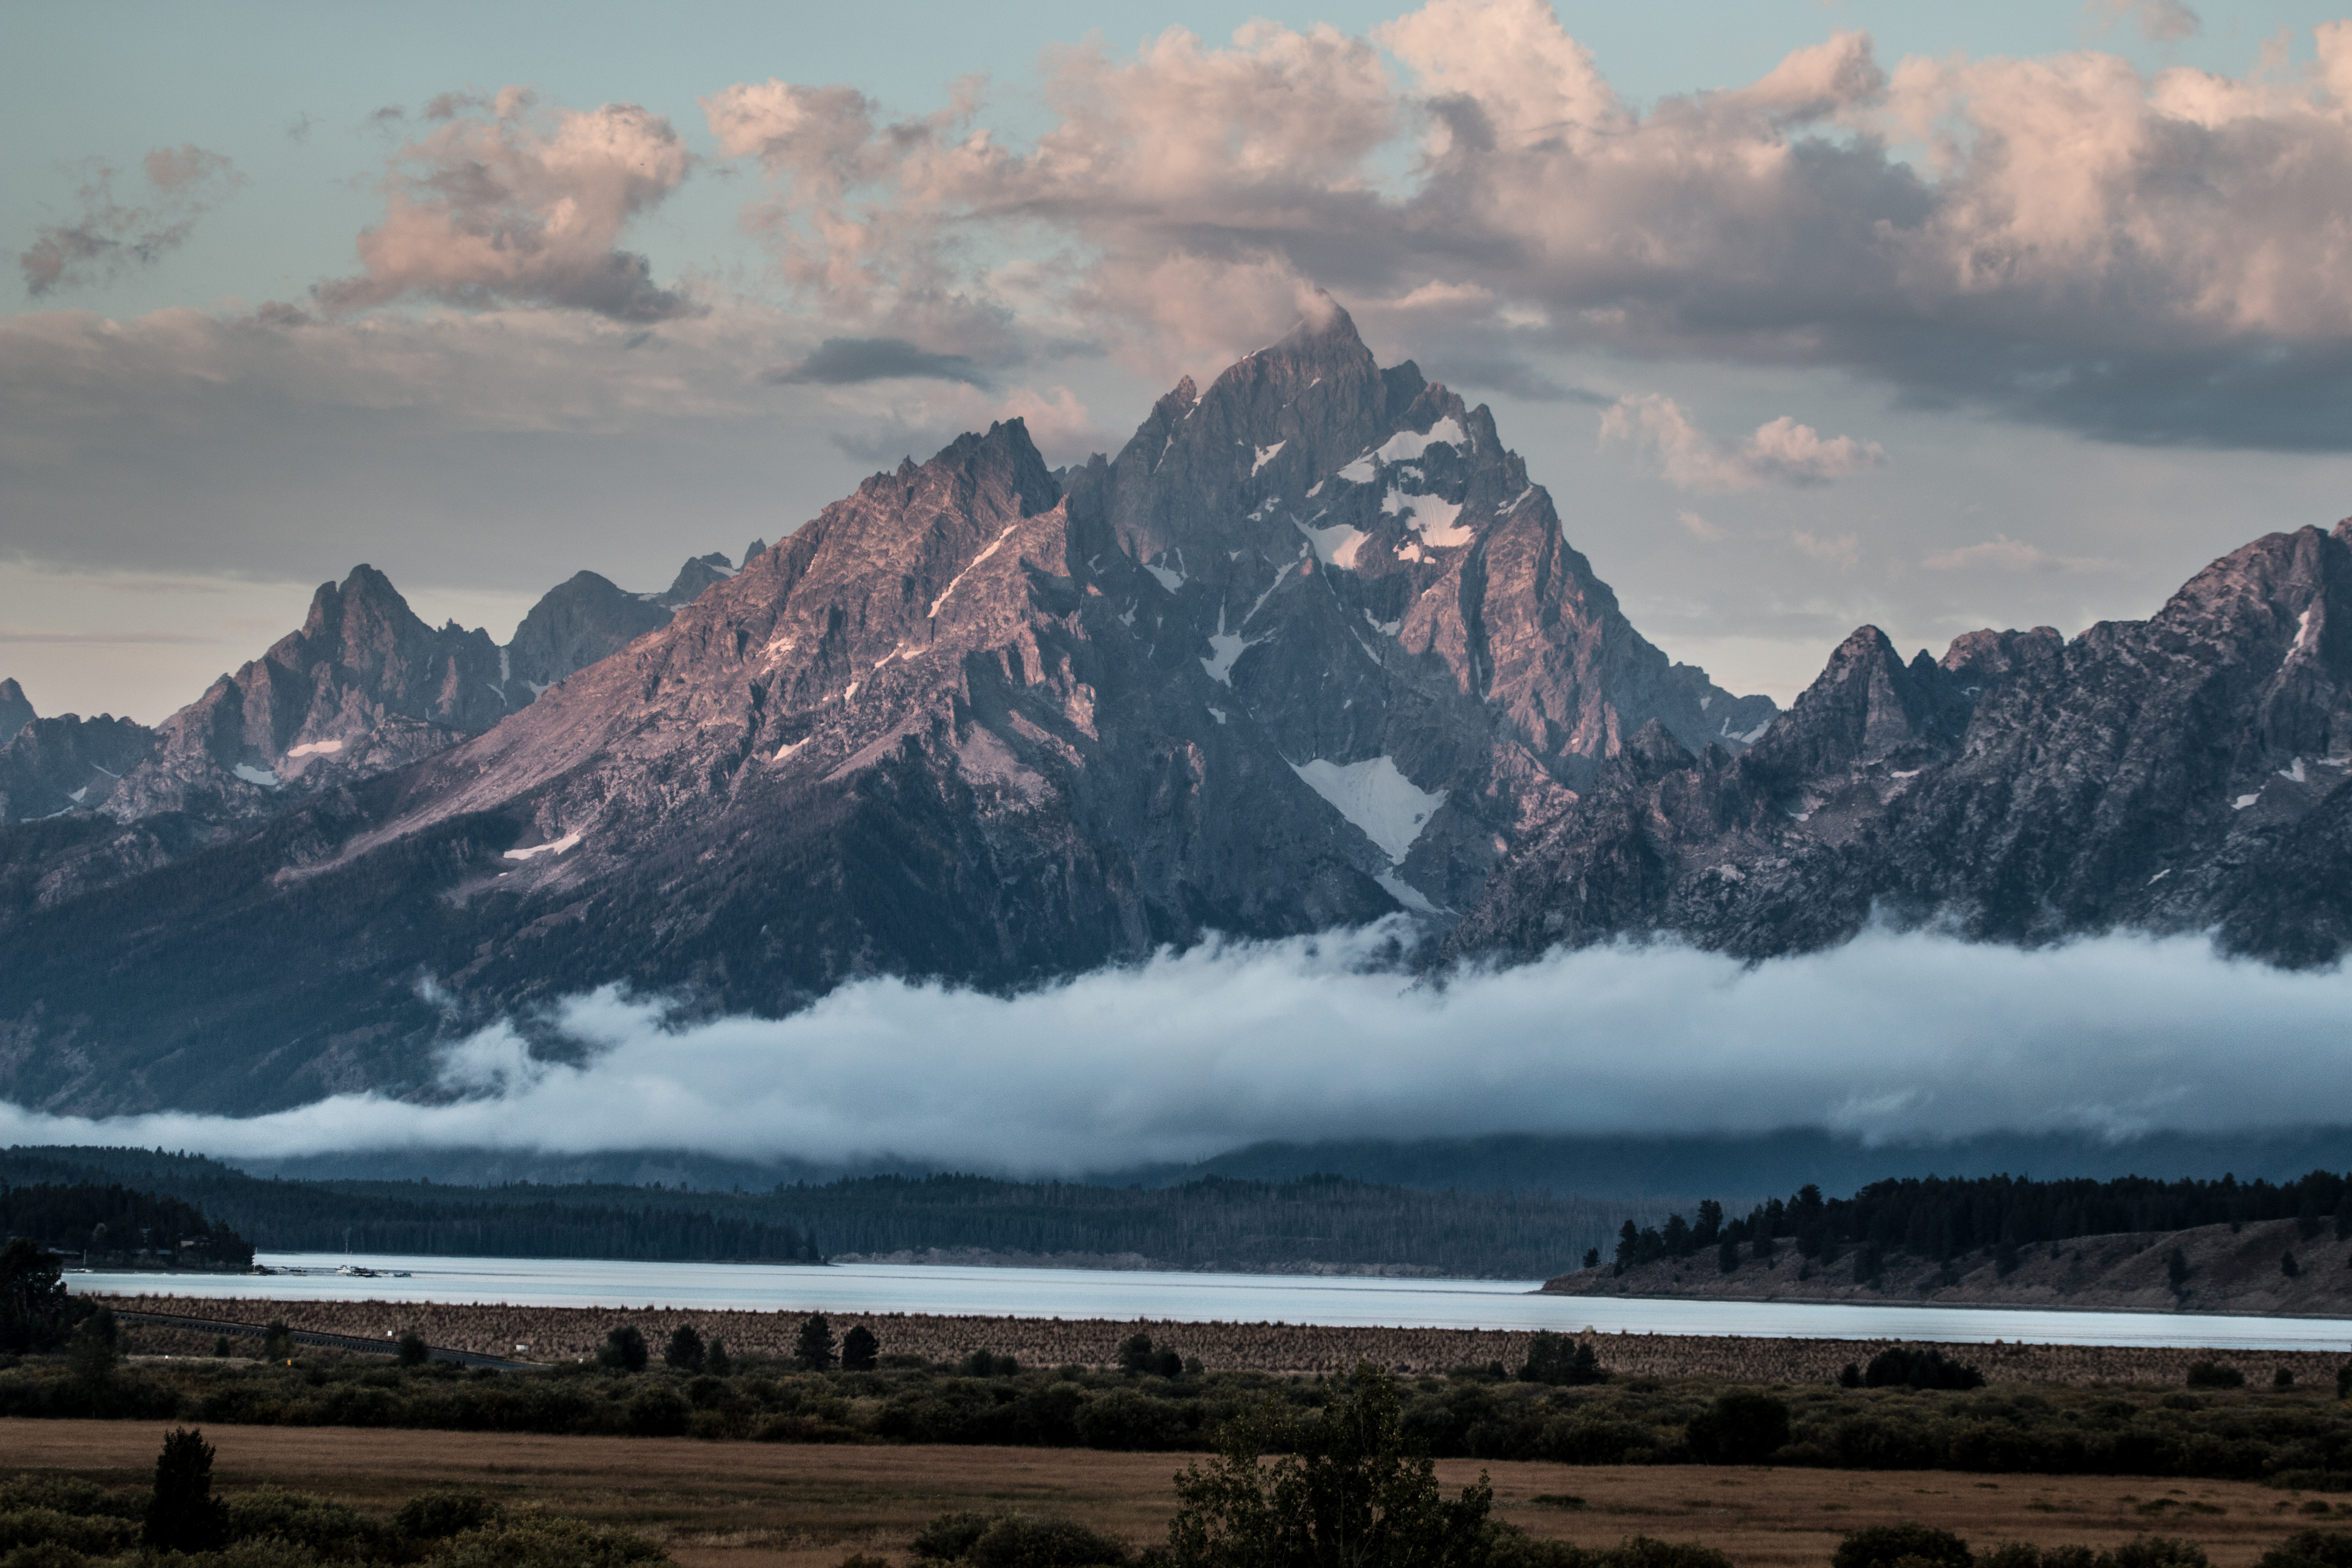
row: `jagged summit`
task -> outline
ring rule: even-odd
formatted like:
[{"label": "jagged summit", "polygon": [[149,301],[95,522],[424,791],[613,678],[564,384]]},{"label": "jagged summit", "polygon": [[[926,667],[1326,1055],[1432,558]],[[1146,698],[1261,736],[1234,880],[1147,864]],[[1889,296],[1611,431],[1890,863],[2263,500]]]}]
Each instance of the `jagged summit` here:
[{"label": "jagged summit", "polygon": [[[1382,369],[1336,306],[1202,385],[1180,381],[1116,453],[1055,472],[1013,419],[871,477],[772,546],[694,561],[669,595],[636,595],[584,572],[548,594],[501,650],[479,632],[427,628],[372,569],[321,587],[303,626],[175,717],[102,805],[19,828],[20,901],[0,907],[2,1092],[63,1110],[256,1109],[353,1087],[421,1084],[437,1039],[611,982],[713,1009],[776,1014],[870,973],[1016,987],[1219,932],[1270,938],[1416,911],[1454,956],[1481,960],[1655,932],[1759,958],[1843,941],[1875,912],[2021,942],[2112,928],[2204,931],[2276,962],[2329,962],[2352,943],[2352,525],[2269,536],[2212,563],[2149,621],[1974,633],[1906,660],[1874,626],[1857,629],[1790,710],[1726,691],[1642,638],[1491,416],[1409,364]],[[50,757],[34,787],[68,786],[83,756],[23,741],[0,750]]]},{"label": "jagged summit", "polygon": [[0,679],[0,745],[5,745],[10,738],[37,716],[16,679]]}]

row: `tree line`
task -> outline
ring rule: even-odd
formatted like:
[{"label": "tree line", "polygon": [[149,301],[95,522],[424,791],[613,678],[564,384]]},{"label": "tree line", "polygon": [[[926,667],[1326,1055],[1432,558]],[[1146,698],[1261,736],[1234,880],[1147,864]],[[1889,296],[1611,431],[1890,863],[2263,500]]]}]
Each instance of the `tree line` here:
[{"label": "tree line", "polygon": [[[2040,1182],[2022,1176],[1895,1178],[1870,1184],[1849,1198],[1829,1198],[1810,1183],[1790,1197],[1758,1205],[1744,1217],[1728,1217],[1718,1201],[1701,1202],[1690,1219],[1676,1212],[1657,1226],[1621,1226],[1613,1259],[1617,1270],[1713,1249],[1727,1273],[1743,1255],[1767,1258],[1783,1243],[1809,1259],[1826,1260],[1849,1246],[1863,1248],[1864,1264],[1895,1253],[1946,1262],[1969,1253],[1990,1249],[2005,1273],[2024,1247],[2095,1235],[2177,1231],[2210,1225],[2294,1220],[2305,1240],[2330,1230],[2338,1240],[2352,1237],[2352,1181],[2333,1172],[2315,1171],[2290,1182],[2185,1179],[2169,1182],[2139,1176]],[[1597,1247],[1583,1257],[1588,1268],[1601,1261]]]},{"label": "tree line", "polygon": [[678,1186],[517,1183],[487,1188],[390,1181],[300,1181],[255,1177],[214,1160],[155,1151],[14,1148],[0,1153],[0,1180],[111,1179],[132,1183],[201,1206],[268,1251],[344,1251],[383,1254],[592,1258],[652,1260],[818,1261],[824,1257],[964,1248],[1032,1256],[1131,1254],[1174,1268],[1367,1268],[1402,1265],[1455,1276],[1533,1279],[1555,1273],[1627,1219],[1654,1220],[1665,1205],[1647,1201],[1608,1202],[1536,1192],[1425,1191],[1322,1174],[1283,1183],[1210,1177],[1167,1188],[1001,1180],[973,1175],[875,1176],[725,1193]]},{"label": "tree line", "polygon": [[0,1179],[0,1238],[23,1237],[44,1248],[86,1259],[94,1264],[153,1262],[174,1267],[246,1269],[251,1266],[254,1247],[230,1226],[207,1217],[201,1208],[173,1197],[132,1189],[115,1183],[78,1182],[16,1184]]}]

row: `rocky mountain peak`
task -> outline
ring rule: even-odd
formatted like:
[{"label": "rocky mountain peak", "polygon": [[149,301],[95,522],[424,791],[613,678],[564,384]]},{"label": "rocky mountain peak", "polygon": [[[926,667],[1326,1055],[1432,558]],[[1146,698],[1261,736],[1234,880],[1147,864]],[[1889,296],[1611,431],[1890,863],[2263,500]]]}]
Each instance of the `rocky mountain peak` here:
[{"label": "rocky mountain peak", "polygon": [[1954,681],[1924,650],[1907,665],[1880,628],[1868,625],[1854,631],[1832,655],[1823,671],[1762,737],[1749,755],[1756,773],[1789,784],[1842,774],[1854,769],[1880,765],[1899,771],[1918,764],[1956,742],[1966,715]]},{"label": "rocky mountain peak", "polygon": [[583,571],[545,594],[520,624],[503,652],[502,680],[510,707],[523,707],[561,679],[614,653],[633,640],[669,622],[669,609],[639,595],[628,593],[596,573]]},{"label": "rocky mountain peak", "polygon": [[301,626],[163,722],[155,749],[105,804],[108,813],[126,819],[182,811],[221,825],[248,821],[275,810],[282,790],[386,771],[442,749],[465,734],[488,728],[508,712],[499,652],[485,632],[448,625],[437,631],[422,622],[383,573],[362,563],[341,582],[320,584]]},{"label": "rocky mountain peak", "polygon": [[16,679],[0,679],[0,745],[5,745],[11,737],[37,716]]},{"label": "rocky mountain peak", "polygon": [[1963,692],[1972,699],[1990,686],[2021,670],[2057,658],[2063,651],[2064,638],[2055,628],[2044,626],[2028,631],[1983,629],[1960,635],[1953,640],[1939,663],[1943,669],[1961,681]]}]

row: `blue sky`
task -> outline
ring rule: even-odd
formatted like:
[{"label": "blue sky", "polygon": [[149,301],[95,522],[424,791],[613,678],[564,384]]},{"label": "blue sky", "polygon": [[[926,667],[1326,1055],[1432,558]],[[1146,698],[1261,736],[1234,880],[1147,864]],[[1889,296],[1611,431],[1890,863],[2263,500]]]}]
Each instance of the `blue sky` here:
[{"label": "blue sky", "polygon": [[[1462,162],[1444,104],[1472,101],[1495,127],[1552,88],[1499,67],[1570,58],[1510,43],[1527,14],[1487,7],[1455,59],[1441,37],[1384,33],[1363,61],[1282,41],[1323,24],[1358,40],[1408,14],[1404,5],[923,6],[456,7],[10,7],[0,87],[0,240],[16,258],[92,216],[185,231],[137,263],[119,246],[32,292],[30,262],[1,274],[0,662],[45,711],[109,710],[153,721],[298,622],[311,584],[373,560],[426,613],[508,631],[538,592],[583,567],[656,587],[684,555],[785,533],[868,470],[987,418],[1024,411],[1056,461],[1118,442],[1177,372],[1213,373],[1301,283],[1332,288],[1386,360],[1407,354],[1485,401],[1644,632],[1733,686],[1788,698],[1856,623],[1933,647],[1971,626],[2145,615],[2190,571],[2253,534],[2352,513],[2352,466],[2328,431],[2343,394],[2344,300],[2327,284],[2243,258],[2324,252],[2350,190],[2313,30],[2339,14],[2303,5],[1961,7],[1749,2],[1558,9],[1627,118],[1606,134],[1629,147],[1684,137],[1633,171],[1780,159],[1771,180],[1596,199],[1582,232],[1546,225],[1540,208],[1615,153],[1591,145]],[[638,104],[679,150],[676,167],[619,205],[603,237],[681,309],[627,329],[565,277],[450,280],[362,255],[394,198],[440,200],[462,152],[433,136],[470,129],[534,158],[606,104]],[[888,120],[937,114],[971,75],[988,79],[982,102],[923,145],[954,187],[945,197],[867,158],[847,210],[889,216],[877,285],[792,276],[785,227],[745,225],[764,205],[811,233],[807,178],[746,96],[730,142],[702,101],[766,82],[855,87]],[[1199,103],[1226,105],[1234,146],[1270,149],[1283,170],[1135,171],[1091,190],[1029,157],[1045,138],[1068,157],[1087,132],[1067,103],[1088,89],[1097,119],[1149,142],[1198,131]],[[1796,186],[1829,217],[1852,210],[1948,236],[1856,286],[1888,290],[1844,310],[1823,277],[1853,258],[1771,206]],[[827,339],[886,340],[980,366],[980,384],[880,378],[816,386],[762,382]],[[1776,67],[1859,28],[1871,67],[1801,109]],[[1360,144],[1264,107],[1276,68],[1285,86],[1392,122]],[[436,95],[531,88],[536,109],[424,114]],[[1027,163],[1009,172],[949,168],[974,127]],[[542,220],[564,196],[534,163],[503,210]],[[2085,55],[2113,56],[2153,108],[2126,107]],[[1749,200],[1782,257],[1715,219]],[[170,192],[144,173],[150,153],[185,147],[224,162],[168,165]],[[1919,280],[1995,250],[2017,274]],[[2200,106],[2198,71],[2246,99],[2225,116]],[[1652,271],[1590,260],[1639,233]],[[1074,76],[1059,49],[1093,43],[1103,68]],[[1154,48],[1170,26],[1202,40],[1195,56]],[[2259,150],[2300,148],[2300,185]],[[272,300],[303,310],[299,325],[256,314]],[[320,285],[365,284],[331,310]],[[112,209],[84,196],[107,167]]]}]

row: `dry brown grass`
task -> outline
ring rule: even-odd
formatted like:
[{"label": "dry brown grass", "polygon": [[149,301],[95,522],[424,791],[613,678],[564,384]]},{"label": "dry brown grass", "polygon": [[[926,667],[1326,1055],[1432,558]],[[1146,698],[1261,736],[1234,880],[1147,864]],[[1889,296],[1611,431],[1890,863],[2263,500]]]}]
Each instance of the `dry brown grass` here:
[{"label": "dry brown grass", "polygon": [[[1173,1504],[1171,1479],[1189,1456],[1022,1448],[714,1445],[685,1439],[563,1438],[425,1432],[221,1426],[206,1431],[218,1451],[215,1476],[229,1488],[267,1481],[322,1493],[378,1512],[431,1487],[463,1487],[640,1530],[664,1541],[687,1568],[831,1568],[854,1549],[903,1560],[912,1531],[940,1511],[1011,1505],[1067,1512],[1144,1543],[1160,1539]],[[2111,1545],[2147,1531],[2200,1542],[2219,1568],[2244,1568],[2282,1536],[2318,1521],[2305,1508],[2326,1507],[2333,1521],[2352,1526],[2352,1510],[2238,1482],[1699,1468],[1591,1468],[1450,1460],[1437,1467],[1449,1488],[1491,1474],[1500,1515],[1537,1534],[1604,1546],[1633,1532],[1706,1542],[1726,1551],[1741,1568],[1815,1568],[1827,1563],[1841,1532],[1866,1524],[1912,1520],[1953,1530],[1979,1546],[2008,1539]],[[145,1483],[161,1434],[145,1423],[0,1420],[0,1455],[10,1468],[60,1470],[118,1485]],[[1580,1496],[1581,1510],[1535,1503],[1537,1496]]]},{"label": "dry brown grass", "polygon": [[[1391,1370],[1426,1372],[1496,1362],[1514,1369],[1526,1360],[1528,1331],[843,1313],[828,1317],[836,1336],[861,1323],[875,1331],[884,1350],[955,1363],[978,1349],[1013,1356],[1027,1367],[1112,1365],[1121,1342],[1139,1330],[1215,1369],[1309,1373],[1347,1372],[1366,1360]],[[806,1313],[546,1308],[492,1305],[126,1297],[116,1305],[140,1310],[259,1324],[281,1317],[293,1327],[383,1340],[412,1327],[434,1345],[552,1362],[590,1359],[614,1325],[633,1322],[657,1351],[677,1326],[691,1324],[706,1342],[721,1337],[735,1354],[789,1356]],[[2343,1353],[2014,1343],[1961,1345],[1956,1352],[1994,1382],[2078,1386],[2117,1382],[2179,1386],[2190,1362],[2214,1358],[2237,1367],[2260,1385],[2285,1368],[2305,1386],[2332,1385]],[[1620,1374],[1717,1378],[1759,1384],[1825,1384],[1847,1363],[1864,1363],[1895,1342],[1620,1333],[1589,1335],[1602,1366]],[[210,1348],[210,1336],[142,1327],[129,1343],[139,1352],[201,1356]]]}]

